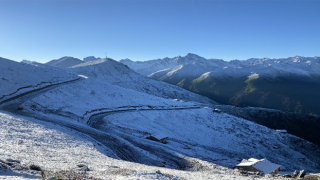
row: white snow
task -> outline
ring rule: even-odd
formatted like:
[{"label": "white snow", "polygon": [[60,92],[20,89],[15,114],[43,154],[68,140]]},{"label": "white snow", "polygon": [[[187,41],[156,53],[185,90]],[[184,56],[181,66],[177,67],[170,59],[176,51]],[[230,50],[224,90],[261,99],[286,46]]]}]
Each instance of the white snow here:
[{"label": "white snow", "polygon": [[62,82],[74,79],[76,79],[76,76],[55,68],[43,65],[43,66],[21,63],[1,58],[0,59],[0,101],[4,100],[11,97],[33,89],[37,89],[48,85]]},{"label": "white snow", "polygon": [[264,173],[265,174],[269,174],[276,170],[280,167],[280,165],[272,163],[266,159],[262,159],[260,160],[253,158],[251,158],[247,160],[246,159],[242,160],[242,162],[236,166],[251,166],[260,171]]},{"label": "white snow", "polygon": [[[86,164],[92,170],[88,172],[92,176],[104,179],[253,179],[240,175],[237,170],[230,169],[239,163],[239,158],[257,157],[265,157],[278,164],[283,165],[289,169],[308,169],[316,171],[318,156],[310,156],[289,145],[288,140],[297,138],[287,134],[282,134],[270,129],[224,113],[215,113],[211,107],[213,102],[203,97],[177,87],[143,77],[121,64],[111,60],[101,60],[88,62],[68,70],[75,74],[70,75],[65,70],[54,70],[46,66],[35,66],[16,63],[6,60],[0,59],[4,64],[1,72],[0,86],[13,85],[5,91],[4,95],[11,93],[22,87],[31,86],[23,92],[44,87],[34,85],[40,83],[64,82],[82,76],[80,80],[35,92],[33,96],[24,96],[12,102],[2,104],[0,108],[9,109],[13,105],[11,111],[25,115],[21,116],[0,110],[0,160],[9,158],[19,160],[25,165],[35,164],[47,170],[57,171],[74,169],[77,164]],[[39,178],[39,174],[32,171],[9,170],[6,174],[0,174],[0,178],[10,178],[10,176],[18,178]],[[121,154],[117,154],[123,149],[129,151],[121,151],[124,155],[141,158],[136,161],[155,165],[151,166],[119,160]],[[168,136],[168,144],[163,144],[145,139],[146,135],[159,135]],[[199,63],[205,63],[202,59],[191,54],[187,57],[195,60]],[[18,111],[15,106],[22,103],[23,110]],[[174,168],[180,167],[184,170],[169,169],[165,167]],[[207,70],[204,78],[211,73]],[[16,71],[20,71],[20,75],[15,75]],[[176,61],[183,61],[180,56]],[[100,115],[93,119],[92,115]],[[10,78],[10,83],[5,80]],[[164,162],[164,167],[159,167]]]},{"label": "white snow", "polygon": [[[320,64],[319,57],[302,57],[298,56],[294,57],[278,59],[274,59],[264,58],[265,59],[254,58],[246,60],[238,60],[226,61],[214,59],[206,59],[202,57],[198,56],[194,54],[189,54],[183,57],[180,56],[172,58],[167,58],[154,60],[144,61],[143,62],[126,60],[124,61],[120,60],[120,62],[124,63],[134,70],[146,76],[152,77],[156,76],[158,80],[166,77],[170,77],[173,73],[183,73],[183,68],[187,65],[192,65],[193,69],[192,73],[200,75],[204,73],[209,71],[213,72],[213,74],[221,76],[249,76],[251,71],[261,75],[266,76],[272,75],[273,76],[279,76],[285,74],[292,74],[305,76],[316,75],[320,75]],[[156,75],[161,73],[166,75],[161,78]]]},{"label": "white snow", "polygon": [[[251,179],[251,177],[241,176],[238,171],[224,168],[217,165],[196,159],[189,158],[190,161],[197,162],[206,168],[202,171],[183,171],[157,167],[149,166],[123,161],[108,157],[108,148],[102,146],[90,137],[64,127],[50,123],[43,122],[38,120],[14,115],[1,111],[0,114],[0,122],[1,126],[0,133],[0,155],[1,159],[9,159],[20,160],[22,165],[27,165],[34,164],[39,166],[46,171],[51,171],[70,170],[76,167],[77,164],[85,164],[91,169],[87,173],[95,178],[110,179],[202,179]],[[40,173],[34,171],[9,170],[5,172],[0,172],[0,179],[40,179]]]},{"label": "white snow", "polygon": [[72,71],[76,74],[84,75],[101,83],[107,82],[107,83],[140,92],[159,97],[166,98],[175,99],[175,98],[184,100],[189,101],[193,101],[205,103],[216,104],[216,103],[208,98],[202,96],[183,89],[179,87],[166,83],[154,80],[143,76],[133,71],[124,65],[118,62],[108,59],[109,60],[101,59],[102,60],[92,61],[85,63],[80,64],[70,69]]}]

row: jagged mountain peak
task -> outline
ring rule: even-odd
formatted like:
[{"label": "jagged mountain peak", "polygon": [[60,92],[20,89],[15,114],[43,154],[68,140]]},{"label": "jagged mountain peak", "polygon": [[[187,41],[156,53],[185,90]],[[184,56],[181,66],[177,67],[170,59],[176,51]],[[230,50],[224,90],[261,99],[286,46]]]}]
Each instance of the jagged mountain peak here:
[{"label": "jagged mountain peak", "polygon": [[196,54],[192,53],[188,53],[185,57],[192,58],[204,58]]}]

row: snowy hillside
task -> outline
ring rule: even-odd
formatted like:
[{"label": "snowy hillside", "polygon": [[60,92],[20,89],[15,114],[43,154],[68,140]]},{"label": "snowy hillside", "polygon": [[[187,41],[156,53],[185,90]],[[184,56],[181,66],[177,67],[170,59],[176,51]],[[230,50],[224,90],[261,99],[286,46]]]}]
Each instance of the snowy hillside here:
[{"label": "snowy hillside", "polygon": [[85,63],[80,64],[76,66],[71,67],[70,71],[71,71],[77,74],[82,74],[90,78],[98,81],[111,83],[111,84],[136,91],[137,91],[164,98],[177,99],[188,101],[194,101],[209,104],[217,104],[208,98],[190,92],[178,87],[163,82],[157,81],[144,77],[128,68],[128,67],[120,63],[110,59],[106,60],[101,58],[101,60],[93,61]]},{"label": "snowy hillside", "polygon": [[83,117],[88,112],[97,109],[105,109],[105,110],[123,107],[143,107],[154,106],[158,107],[163,106],[191,106],[194,104],[188,103],[183,103],[179,101],[174,101],[171,99],[165,99],[139,92],[113,85],[106,81],[104,83],[93,78],[89,78],[66,85],[59,86],[44,93],[27,102],[26,105],[33,109],[40,110],[46,112],[50,112],[63,115],[63,113],[73,115],[78,119]]},{"label": "snowy hillside", "polygon": [[139,73],[149,77],[182,87],[193,92],[203,95],[222,104],[228,104],[243,107],[249,106],[270,108],[282,110],[286,112],[293,112],[299,114],[320,114],[320,110],[315,102],[320,100],[317,94],[320,90],[320,57],[304,57],[298,56],[279,59],[272,59],[266,58],[260,59],[254,58],[242,61],[234,60],[229,62],[215,59],[206,59],[194,54],[189,54],[183,57],[166,58],[141,62],[136,62],[128,60],[122,60],[120,61]]},{"label": "snowy hillside", "polygon": [[[308,168],[315,171],[317,165],[314,160],[315,153],[307,157],[302,149],[296,150],[293,142],[298,139],[288,135],[282,135],[275,131],[229,115],[213,113],[211,108],[207,108],[196,102],[185,102],[173,99],[166,99],[138,91],[134,91],[136,84],[122,83],[127,88],[119,87],[116,80],[131,79],[136,78],[130,74],[131,70],[127,68],[123,71],[123,65],[111,60],[101,60],[75,66],[73,71],[86,76],[89,78],[66,85],[59,86],[25,102],[22,107],[27,111],[37,111],[45,118],[50,118],[51,114],[69,117],[68,121],[82,122],[98,129],[111,133],[112,137],[120,138],[120,141],[126,144],[129,152],[135,152],[135,157],[130,157],[128,160],[149,165],[159,165],[159,162],[166,161],[166,167],[184,169],[187,165],[172,153],[177,152],[184,156],[213,161],[227,167],[233,167],[237,162],[239,158],[248,158],[248,154],[255,157],[266,157],[287,167],[294,162],[299,165],[291,168]],[[146,140],[145,136],[161,134],[169,137],[169,144],[163,145]],[[154,149],[161,148],[161,153]],[[303,145],[309,148],[313,145]],[[176,159],[175,162],[169,159]],[[301,158],[306,160],[301,162]]]},{"label": "snowy hillside", "polygon": [[107,147],[102,145],[97,141],[88,136],[71,129],[55,124],[41,121],[34,119],[5,113],[0,111],[0,123],[2,128],[0,130],[0,148],[1,160],[11,159],[20,161],[19,166],[0,173],[0,179],[13,179],[17,180],[28,179],[40,179],[40,171],[22,170],[17,167],[27,167],[33,164],[42,168],[46,174],[50,177],[50,172],[65,171],[73,170],[82,173],[78,169],[77,165],[82,164],[86,165],[91,170],[87,172],[87,177],[92,177],[104,179],[160,179],[164,180],[175,179],[179,180],[186,179],[239,179],[248,180],[253,178],[240,175],[238,171],[229,169],[210,163],[198,159],[194,159],[202,169],[201,171],[186,171],[169,169],[161,167],[148,166],[136,163],[124,161],[114,158],[112,152]]},{"label": "snowy hillside", "polygon": [[[121,153],[116,155],[122,159],[149,165],[161,166],[161,162],[166,162],[165,167],[183,169],[187,168],[188,164],[180,157],[192,157],[216,163],[222,166],[231,168],[238,163],[239,159],[252,157],[261,158],[266,158],[276,163],[284,166],[290,171],[297,169],[305,169],[316,172],[318,164],[317,147],[291,135],[284,135],[273,130],[224,113],[213,113],[211,108],[206,108],[188,103],[172,101],[159,98],[155,99],[138,93],[128,93],[124,90],[118,89],[116,94],[109,85],[109,93],[100,90],[108,88],[98,88],[89,84],[83,84],[77,82],[72,85],[66,85],[47,92],[25,103],[22,107],[30,112],[39,111],[39,116],[46,119],[58,115],[69,117],[65,122],[74,123],[82,120],[93,127],[109,133],[111,138],[117,138],[119,143],[108,147],[116,153],[120,143],[126,144],[126,152],[134,153],[134,157],[123,157]],[[169,143],[164,145],[145,139],[149,135],[161,135],[168,138]],[[89,95],[90,90],[78,91],[70,91],[74,89],[85,89],[85,87],[95,88],[97,97],[100,97],[100,101],[96,98]],[[85,116],[85,109],[91,109],[89,116]],[[83,115],[83,119],[74,117]],[[96,107],[98,111],[91,111]]]},{"label": "snowy hillside", "polygon": [[[204,97],[171,85],[144,77],[118,62],[109,59],[88,62],[80,64],[71,68],[56,70],[52,67],[23,64],[1,59],[2,70],[24,73],[20,76],[3,72],[1,78],[10,79],[10,83],[15,85],[8,92],[44,81],[50,83],[52,78],[60,80],[50,86],[31,86],[18,96],[13,96],[1,102],[0,123],[0,165],[8,169],[2,177],[29,178],[39,178],[39,174],[27,168],[32,164],[40,166],[48,174],[61,170],[72,170],[79,171],[78,165],[88,167],[87,175],[104,179],[236,179],[269,178],[254,176],[242,176],[239,171],[232,169],[244,158],[266,158],[272,162],[284,166],[290,175],[294,170],[306,169],[308,173],[313,172],[319,172],[320,153],[318,146],[289,134],[281,134],[274,130],[222,112],[214,112],[212,108],[216,103]],[[19,160],[19,165],[7,165],[13,160]],[[0,84],[1,88],[9,84],[4,79]],[[29,75],[25,72],[34,72]]]},{"label": "snowy hillside", "polygon": [[22,63],[20,63],[6,59],[0,57],[0,90],[1,88],[0,95],[0,103],[5,100],[12,97],[31,90],[36,89],[50,85],[63,82],[72,80],[78,78],[76,75],[73,75],[61,70],[50,67],[37,65],[33,65]]}]

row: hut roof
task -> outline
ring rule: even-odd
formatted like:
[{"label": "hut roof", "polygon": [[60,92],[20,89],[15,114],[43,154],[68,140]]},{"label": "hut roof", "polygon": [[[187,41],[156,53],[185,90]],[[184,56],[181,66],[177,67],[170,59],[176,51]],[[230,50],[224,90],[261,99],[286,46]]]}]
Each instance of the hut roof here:
[{"label": "hut roof", "polygon": [[246,159],[242,160],[242,162],[236,166],[251,166],[260,171],[266,174],[272,173],[272,172],[280,167],[280,165],[272,163],[266,159],[262,159],[260,160],[253,158],[251,158],[247,160]]}]

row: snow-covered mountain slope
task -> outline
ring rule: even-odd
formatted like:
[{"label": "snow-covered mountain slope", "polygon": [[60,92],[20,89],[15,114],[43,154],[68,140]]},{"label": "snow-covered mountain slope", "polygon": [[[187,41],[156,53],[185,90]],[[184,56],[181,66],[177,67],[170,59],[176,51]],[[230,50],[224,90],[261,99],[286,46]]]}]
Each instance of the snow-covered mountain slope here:
[{"label": "snow-covered mountain slope", "polygon": [[78,64],[83,63],[83,61],[79,59],[72,57],[70,57],[66,56],[61,58],[53,60],[52,60],[44,64],[49,65],[63,68],[67,68]]},{"label": "snow-covered mountain slope", "polygon": [[180,101],[174,101],[171,99],[165,99],[155,96],[120,87],[112,84],[107,81],[103,82],[90,78],[86,79],[66,85],[59,86],[44,93],[27,102],[26,105],[33,109],[40,110],[48,113],[50,112],[59,114],[63,113],[71,115],[80,120],[86,113],[96,109],[105,109],[105,110],[123,107],[139,107],[158,106],[156,107],[165,106],[193,106],[193,103],[183,103]]},{"label": "snow-covered mountain slope", "polygon": [[[292,167],[296,163],[301,164],[301,158],[304,159],[305,151],[295,149],[303,145],[297,145],[304,140],[292,136],[280,134],[274,130],[264,127],[224,113],[213,113],[211,108],[203,108],[199,109],[174,111],[170,110],[164,111],[142,111],[113,113],[106,116],[102,128],[106,130],[112,129],[116,129],[124,134],[134,135],[137,139],[146,137],[148,134],[153,135],[160,135],[164,137],[168,137],[168,144],[163,146],[167,149],[173,149],[177,152],[188,157],[196,157],[204,160],[213,161],[221,165],[228,167],[232,167],[237,164],[238,158],[260,157],[259,158],[265,157],[286,167],[295,169],[304,168],[301,166]],[[315,151],[313,155],[307,158],[306,164],[310,165],[317,162],[312,160],[312,156],[319,153],[317,146],[307,143],[307,151],[312,149]]]},{"label": "snow-covered mountain slope", "polygon": [[0,90],[1,88],[0,95],[0,102],[7,99],[25,92],[47,86],[53,84],[59,83],[72,80],[77,78],[77,76],[55,68],[36,64],[32,65],[23,63],[20,63],[6,59],[0,57]]},{"label": "snow-covered mountain slope", "polygon": [[157,81],[145,77],[133,71],[126,66],[118,62],[111,59],[106,60],[102,59],[100,60],[83,63],[68,69],[76,74],[82,74],[90,78],[103,82],[108,82],[114,85],[133,90],[164,98],[177,99],[188,101],[194,101],[209,104],[217,104],[208,98],[199,95],[170,84]]},{"label": "snow-covered mountain slope", "polygon": [[[74,67],[75,72],[88,76],[89,78],[66,85],[62,85],[23,102],[24,111],[32,113],[36,112],[45,119],[58,115],[67,117],[66,121],[73,122],[80,122],[109,133],[111,138],[118,138],[120,142],[124,143],[127,151],[135,157],[124,157],[120,154],[116,154],[123,159],[150,165],[161,166],[161,162],[166,162],[165,166],[171,168],[187,169],[189,165],[183,157],[197,158],[230,168],[237,164],[239,159],[252,157],[259,158],[266,157],[277,164],[281,164],[291,170],[304,168],[313,171],[317,171],[318,153],[315,146],[291,135],[283,135],[273,130],[224,113],[214,113],[212,108],[206,108],[197,102],[186,102],[163,98],[131,89],[130,84],[126,84],[127,88],[117,86],[115,77],[121,77],[123,65],[111,60],[102,60],[84,64]],[[160,135],[168,137],[168,144],[163,144],[145,139],[148,135]],[[115,144],[109,147],[115,152],[119,144]],[[134,78],[128,73],[129,78]]]},{"label": "snow-covered mountain slope", "polygon": [[305,114],[313,113],[320,114],[320,111],[315,101],[319,101],[317,94],[320,90],[320,57],[302,57],[298,56],[294,57],[279,59],[250,59],[242,61],[236,60],[228,62],[223,60],[207,59],[194,54],[189,54],[183,57],[168,58],[139,62],[135,62],[128,60],[124,60],[120,61],[136,71],[151,78],[167,82],[206,96],[222,104],[229,104],[243,107],[248,106],[263,107],[283,110],[284,111]]},{"label": "snow-covered mountain slope", "polygon": [[[229,169],[197,159],[192,160],[198,163],[197,165],[202,168],[201,171],[186,171],[169,169],[161,167],[148,166],[140,164],[120,160],[113,158],[110,150],[88,136],[68,128],[63,127],[56,124],[39,121],[39,120],[11,114],[1,111],[0,114],[0,122],[1,126],[0,131],[0,160],[6,161],[6,159],[19,160],[21,165],[27,167],[33,164],[38,166],[44,170],[45,174],[50,176],[50,172],[64,171],[68,170],[77,169],[77,165],[82,164],[87,165],[90,170],[86,172],[87,177],[92,177],[104,179],[160,179],[164,180],[175,179],[179,180],[186,179],[223,179],[227,180],[232,179],[253,179],[249,176],[243,176],[236,170]],[[28,179],[41,179],[40,171],[23,170],[15,169],[10,169],[5,172],[0,172],[0,179],[13,179],[17,180]]]},{"label": "snow-covered mountain slope", "polygon": [[[74,75],[84,77],[79,80],[60,84],[37,91],[33,91],[1,104],[0,123],[5,128],[1,128],[1,139],[11,144],[17,143],[15,139],[26,139],[18,142],[17,151],[9,151],[12,146],[6,148],[4,143],[0,143],[5,152],[0,151],[7,158],[22,158],[22,154],[26,154],[24,163],[29,164],[33,158],[38,163],[49,168],[53,165],[56,171],[68,166],[70,170],[79,163],[84,163],[93,169],[92,173],[98,177],[102,177],[106,174],[111,174],[110,179],[117,178],[128,179],[121,176],[123,171],[131,178],[142,178],[174,179],[175,176],[187,179],[212,179],[247,178],[238,175],[238,172],[231,169],[243,158],[266,158],[275,163],[283,165],[290,171],[297,169],[305,169],[309,172],[318,172],[320,159],[318,146],[288,134],[280,134],[273,130],[233,116],[228,114],[212,112],[212,102],[207,99],[176,87],[143,77],[118,62],[109,59],[85,63],[69,69]],[[150,135],[156,137],[168,137],[166,144],[146,139]],[[28,71],[31,66],[24,65],[23,71]],[[37,121],[50,122],[56,124],[42,123]],[[61,158],[57,158],[58,153],[62,153]],[[135,163],[125,162],[120,160],[130,161]],[[177,168],[183,171],[172,170]],[[36,68],[49,68],[45,66]],[[110,160],[109,156],[115,158]],[[158,170],[162,172],[153,173]]]},{"label": "snow-covered mountain slope", "polygon": [[[53,114],[68,117],[70,122],[84,121],[91,126],[109,133],[111,137],[116,137],[125,142],[127,151],[134,154],[135,158],[123,159],[149,165],[161,166],[161,162],[166,162],[165,166],[171,168],[186,169],[190,165],[181,157],[189,157],[209,161],[225,167],[232,168],[238,163],[239,159],[252,157],[259,158],[265,157],[275,163],[283,165],[290,171],[297,169],[306,169],[310,171],[317,172],[318,163],[320,159],[317,146],[288,134],[281,134],[273,130],[224,113],[214,113],[211,108],[207,108],[184,102],[179,102],[158,98],[152,98],[143,93],[128,93],[120,89],[114,92],[111,87],[107,88],[98,87],[91,84],[83,84],[77,82],[72,85],[58,87],[24,103],[23,108],[31,113],[37,112],[48,119]],[[148,135],[168,137],[168,144],[163,144],[145,139]],[[86,87],[95,88],[97,97],[89,95],[90,89],[86,90]],[[79,119],[80,115],[85,115],[87,109],[94,113]],[[84,91],[72,91],[72,89],[84,89]],[[111,150],[115,151],[115,147],[111,146]],[[98,107],[97,111],[91,110]],[[122,154],[117,154],[120,158]]]},{"label": "snow-covered mountain slope", "polygon": [[218,105],[214,106],[226,113],[263,125],[269,127],[273,129],[285,129],[289,133],[307,140],[316,144],[320,144],[320,138],[319,140],[320,134],[319,130],[320,128],[320,116],[314,115],[304,115],[292,113],[284,112],[279,110],[263,108],[251,107],[238,107],[227,105]]}]

